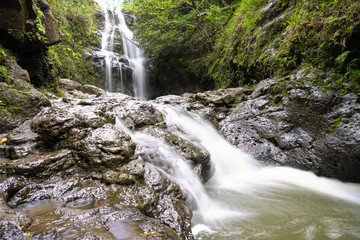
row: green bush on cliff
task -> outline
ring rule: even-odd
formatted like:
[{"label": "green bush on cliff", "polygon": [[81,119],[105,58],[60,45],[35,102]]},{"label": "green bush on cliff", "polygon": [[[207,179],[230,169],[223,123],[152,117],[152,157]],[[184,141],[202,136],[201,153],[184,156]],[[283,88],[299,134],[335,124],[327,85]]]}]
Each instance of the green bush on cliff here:
[{"label": "green bush on cliff", "polygon": [[[135,21],[132,27],[135,31],[135,36],[141,47],[145,49],[147,57],[151,59],[153,64],[166,69],[166,65],[175,65],[175,68],[191,65],[193,61],[199,60],[202,61],[204,56],[212,51],[217,35],[232,15],[236,1],[207,1],[195,0],[191,1],[177,0],[158,1],[152,0],[133,0],[124,6],[125,11],[136,15]],[[198,76],[202,74],[202,69],[197,71]]]},{"label": "green bush on cliff", "polygon": [[360,61],[360,45],[358,40],[360,36],[360,2],[355,0],[324,0],[308,1],[278,0],[270,1],[264,0],[220,1],[190,1],[182,0],[154,1],[150,0],[144,1],[136,0],[126,6],[126,10],[133,12],[138,16],[133,27],[138,40],[145,48],[148,55],[155,63],[174,58],[186,66],[189,71],[198,75],[207,76],[213,80],[216,88],[239,86],[246,84],[252,84],[269,77],[283,77],[300,68],[316,68],[322,71],[332,73],[328,79],[320,79],[317,84],[330,87],[343,93],[352,92],[359,93]]},{"label": "green bush on cliff", "polygon": [[83,58],[83,53],[90,51],[90,47],[99,47],[101,40],[101,36],[97,33],[96,10],[97,6],[93,0],[81,0],[83,1],[69,0],[60,1],[52,0],[48,1],[55,16],[58,22],[61,38],[61,43],[50,47],[49,50],[50,60],[54,65],[53,70],[55,75],[62,78],[68,78],[84,84],[92,84],[101,87],[103,86],[102,80],[103,78],[101,75],[92,64],[92,60]]},{"label": "green bush on cliff", "polygon": [[6,62],[8,58],[8,56],[5,50],[1,46],[0,48],[0,82],[5,82],[10,85],[11,83],[11,78],[8,74],[8,70],[6,66]]}]

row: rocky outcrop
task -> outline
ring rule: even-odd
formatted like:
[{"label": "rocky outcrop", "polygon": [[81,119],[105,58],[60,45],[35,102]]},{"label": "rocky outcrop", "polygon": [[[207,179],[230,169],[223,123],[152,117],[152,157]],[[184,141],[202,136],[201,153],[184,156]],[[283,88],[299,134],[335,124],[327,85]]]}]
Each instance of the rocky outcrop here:
[{"label": "rocky outcrop", "polygon": [[256,158],[265,164],[285,165],[312,171],[318,175],[336,178],[346,181],[359,182],[359,177],[357,173],[360,169],[359,157],[360,153],[359,145],[360,141],[358,122],[360,106],[358,96],[354,94],[343,95],[319,86],[314,87],[313,82],[328,76],[313,69],[309,71],[300,71],[284,79],[268,79],[261,82],[254,90],[243,88],[223,89],[194,94],[188,93],[178,96],[173,95],[160,97],[153,101],[157,103],[178,106],[192,112],[199,113],[221,131],[225,138],[238,147]]},{"label": "rocky outcrop", "polygon": [[32,118],[40,111],[41,107],[46,106],[50,106],[50,102],[48,98],[38,91],[31,86],[28,72],[20,67],[20,66],[13,61],[9,61],[7,64],[8,72],[9,75],[12,79],[12,85],[5,82],[0,82],[0,99],[2,103],[0,107],[0,120],[2,123],[0,126],[0,133],[4,133],[16,127],[22,123],[26,120]]},{"label": "rocky outcrop", "polygon": [[[59,40],[59,33],[57,24],[46,1],[46,0],[38,1],[40,7],[38,9],[33,0],[5,0],[0,3],[0,43],[4,48],[9,50],[16,58],[18,63],[23,69],[27,70],[30,76],[31,83],[37,86],[40,86],[51,81],[50,72],[51,68],[47,59],[47,45],[51,45],[57,43]],[[41,20],[44,25],[40,27],[39,12],[39,9],[43,10],[44,16]],[[44,27],[45,31],[44,33],[39,29]]]},{"label": "rocky outcrop", "polygon": [[287,80],[298,84],[302,78],[306,81],[301,85],[295,85],[279,92],[281,81],[272,79],[261,82],[251,95],[237,106],[228,118],[222,121],[220,127],[222,134],[233,144],[254,156],[259,160],[266,164],[286,165],[312,171],[318,175],[336,178],[346,181],[360,182],[359,174],[360,164],[358,160],[360,156],[360,129],[358,125],[360,104],[358,98],[354,93],[343,96],[333,91],[313,86],[311,81],[319,76],[312,74],[305,74],[301,71]]},{"label": "rocky outcrop", "polygon": [[60,40],[60,34],[59,32],[57,23],[48,3],[46,0],[39,0],[38,3],[40,10],[43,12],[44,16],[42,20],[42,23],[45,29],[46,44],[49,45],[53,45],[59,42]]},{"label": "rocky outcrop", "polygon": [[[16,227],[8,225],[8,234],[16,236],[29,232],[41,238],[55,238],[70,236],[76,232],[76,237],[100,236],[105,239],[119,238],[117,228],[132,226],[129,238],[144,239],[152,236],[156,239],[193,239],[191,228],[192,212],[188,202],[192,197],[179,186],[169,174],[174,170],[170,168],[160,170],[155,163],[163,161],[155,152],[146,152],[146,146],[141,142],[135,142],[134,133],[152,133],[154,140],[169,144],[169,149],[190,163],[196,173],[206,181],[211,177],[209,153],[199,145],[192,143],[188,140],[171,132],[164,121],[161,113],[152,103],[144,102],[122,94],[108,93],[94,87],[87,87],[63,78],[60,82],[66,97],[52,100],[52,105],[43,109],[35,118],[0,137],[7,139],[0,146],[0,176],[3,176],[0,183],[6,186],[1,189],[2,203],[1,207],[8,210],[4,217],[17,213],[12,218]],[[93,94],[81,92],[81,89],[90,89]],[[119,126],[121,120],[128,128]]]},{"label": "rocky outcrop", "polygon": [[37,15],[37,8],[35,4],[32,0],[5,0],[0,2],[0,29],[1,35],[11,38],[20,43],[23,43],[25,39],[27,31],[31,31],[34,26],[34,21]]}]

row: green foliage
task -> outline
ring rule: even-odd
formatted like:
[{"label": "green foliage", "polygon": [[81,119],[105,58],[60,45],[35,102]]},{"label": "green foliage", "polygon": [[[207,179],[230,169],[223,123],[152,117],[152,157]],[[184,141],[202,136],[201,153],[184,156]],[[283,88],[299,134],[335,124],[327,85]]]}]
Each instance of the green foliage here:
[{"label": "green foliage", "polygon": [[53,75],[63,78],[68,78],[83,84],[90,84],[102,87],[104,77],[93,67],[91,59],[82,59],[84,53],[90,50],[91,47],[100,47],[101,37],[97,32],[96,11],[97,6],[93,0],[87,0],[79,1],[73,0],[59,1],[52,0],[48,1],[57,20],[61,37],[61,44],[56,45],[49,47],[49,51],[50,61],[54,64]]},{"label": "green foliage", "polygon": [[[353,0],[327,0],[305,1],[276,0],[271,2],[264,0],[218,1],[198,1],[176,0],[159,1],[151,0],[135,0],[125,6],[125,10],[135,13],[137,17],[133,27],[138,40],[145,49],[148,55],[157,64],[180,64],[185,66],[188,70],[200,77],[206,76],[214,81],[216,88],[220,88],[252,84],[269,77],[283,77],[288,75],[294,70],[304,65],[332,72],[332,78],[327,81],[330,85],[335,82],[333,89],[343,93],[354,92],[359,93],[360,51],[357,41],[360,35],[360,2]],[[177,59],[172,62],[168,59]]]},{"label": "green foliage", "polygon": [[0,82],[5,82],[9,85],[11,84],[12,80],[12,79],[8,74],[8,70],[6,66],[6,62],[9,57],[5,50],[6,49],[0,48]]},{"label": "green foliage", "polygon": [[[133,26],[137,40],[145,50],[148,57],[152,60],[155,65],[177,65],[191,67],[191,62],[195,62],[210,52],[216,39],[216,35],[227,21],[231,15],[235,1],[219,1],[209,0],[205,1],[195,0],[191,1],[183,0],[166,0],[162,1],[152,0],[133,0],[125,5],[125,11],[136,14],[136,18]],[[193,69],[192,71],[197,75],[201,74],[201,69]]]},{"label": "green foliage", "polygon": [[[293,70],[304,64],[309,64],[314,67],[332,71],[336,73],[343,73],[345,77],[340,81],[352,84],[358,68],[358,64],[351,49],[347,50],[347,46],[355,32],[359,33],[355,26],[360,26],[360,19],[358,13],[360,9],[360,3],[352,0],[336,1],[323,0],[313,1],[299,1],[295,3],[290,1],[278,1],[271,10],[271,19],[264,9],[268,1],[257,1],[258,6],[251,1],[243,0],[237,9],[233,17],[233,23],[227,25],[227,33],[218,38],[217,45],[215,52],[211,57],[213,61],[208,73],[218,82],[222,83],[224,78],[228,78],[228,72],[244,71],[245,82],[251,79],[261,80],[268,77],[279,76],[286,76]],[[236,75],[232,74],[233,80],[228,81],[237,84]],[[348,67],[352,64],[351,71]],[[358,89],[353,86],[353,90]]]},{"label": "green foliage", "polygon": [[334,118],[333,124],[330,128],[330,132],[332,133],[335,132],[341,122],[342,122],[343,116],[341,116],[337,117],[335,120]]}]

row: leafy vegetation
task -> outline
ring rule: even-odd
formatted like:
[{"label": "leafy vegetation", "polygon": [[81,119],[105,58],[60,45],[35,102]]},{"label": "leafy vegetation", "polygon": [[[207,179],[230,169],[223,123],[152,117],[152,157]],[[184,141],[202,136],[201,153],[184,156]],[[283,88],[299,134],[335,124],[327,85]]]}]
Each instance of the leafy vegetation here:
[{"label": "leafy vegetation", "polygon": [[0,48],[0,82],[6,82],[7,84],[11,84],[11,78],[8,74],[8,70],[6,66],[6,62],[9,57],[7,53],[6,54],[6,50],[1,47]]},{"label": "leafy vegetation", "polygon": [[345,93],[354,92],[359,94],[360,64],[359,52],[360,22],[360,2],[355,0],[332,0],[300,1],[282,0],[270,1],[260,0],[216,1],[206,0],[202,1],[174,0],[159,1],[151,0],[134,0],[126,5],[125,10],[134,13],[137,17],[133,26],[138,40],[145,49],[147,54],[155,64],[182,64],[191,72],[200,77],[206,77],[212,79],[216,88],[230,87],[256,83],[261,80],[270,77],[283,77],[300,68],[317,68],[324,72],[331,72],[326,79],[318,79],[317,84]]},{"label": "leafy vegetation", "polygon": [[92,64],[92,60],[84,58],[84,53],[91,52],[91,47],[99,46],[101,41],[101,37],[97,32],[96,14],[97,6],[93,0],[81,0],[83,1],[70,0],[62,1],[50,0],[48,1],[57,20],[61,37],[61,43],[50,47],[49,52],[50,60],[53,64],[53,75],[63,78],[68,78],[84,84],[92,84],[100,87],[104,86],[102,80],[104,78],[96,69]]},{"label": "leafy vegetation", "polygon": [[[145,50],[147,55],[156,66],[163,68],[172,65],[189,67],[194,63],[198,61],[203,61],[205,56],[212,51],[216,39],[216,35],[220,32],[231,16],[237,1],[223,1],[209,0],[205,1],[195,0],[191,1],[183,0],[168,0],[164,1],[148,0],[133,0],[125,5],[124,10],[130,13],[136,14],[136,19],[133,27],[137,40]],[[204,74],[202,70],[193,68],[193,73],[200,77]]]}]

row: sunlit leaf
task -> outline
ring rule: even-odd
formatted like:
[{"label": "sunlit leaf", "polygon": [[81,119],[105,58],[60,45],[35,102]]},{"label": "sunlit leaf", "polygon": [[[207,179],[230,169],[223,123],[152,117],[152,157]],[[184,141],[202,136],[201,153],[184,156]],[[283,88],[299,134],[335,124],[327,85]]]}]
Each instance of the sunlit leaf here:
[{"label": "sunlit leaf", "polygon": [[33,233],[29,232],[25,232],[27,233],[23,233],[24,236],[29,237],[33,237]]},{"label": "sunlit leaf", "polygon": [[165,235],[157,232],[145,232],[143,233],[138,234],[141,236],[155,236],[162,237]]},{"label": "sunlit leaf", "polygon": [[6,138],[3,138],[0,140],[0,144],[5,142],[9,139]]}]

